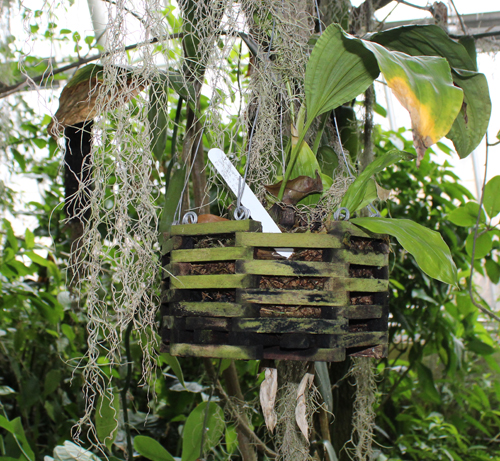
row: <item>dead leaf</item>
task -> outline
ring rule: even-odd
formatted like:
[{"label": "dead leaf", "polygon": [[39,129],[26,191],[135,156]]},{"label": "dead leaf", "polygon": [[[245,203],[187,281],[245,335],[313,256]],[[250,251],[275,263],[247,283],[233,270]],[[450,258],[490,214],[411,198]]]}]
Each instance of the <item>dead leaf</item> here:
[{"label": "dead leaf", "polygon": [[[98,97],[103,86],[102,72],[102,66],[92,65],[79,69],[64,88],[59,98],[59,107],[47,129],[49,133],[55,140],[60,133],[60,130],[68,126],[72,126],[78,123],[94,119],[99,114],[99,109],[96,105]],[[127,75],[127,80],[126,91],[120,92],[110,93],[103,102],[106,104],[106,109],[111,110],[127,102],[135,96],[144,88],[144,84],[140,84],[132,77]],[[123,86],[117,88],[122,90]],[[108,104],[113,100],[113,104]]]},{"label": "dead leaf", "polygon": [[314,379],[314,374],[306,373],[302,379],[299,385],[297,392],[297,403],[295,413],[296,420],[297,424],[301,431],[307,441],[309,441],[308,437],[309,425],[308,427],[307,415],[306,392],[311,386]]},{"label": "dead leaf", "polygon": [[260,387],[260,399],[262,410],[267,428],[271,432],[273,432],[277,422],[277,416],[274,407],[275,407],[275,403],[278,385],[278,377],[276,368],[264,368],[265,372],[265,378]]},{"label": "dead leaf", "polygon": [[228,219],[211,214],[203,214],[198,216],[198,218],[197,222],[200,223],[209,223],[225,221],[229,221]]},{"label": "dead leaf", "polygon": [[[283,203],[295,205],[306,196],[315,193],[321,193],[323,189],[322,181],[317,169],[315,172],[316,176],[315,179],[308,176],[299,176],[293,180],[289,180],[286,186],[283,197]],[[267,191],[277,198],[282,182],[281,180],[279,183],[272,185],[264,185]]]},{"label": "dead leaf", "polygon": [[383,188],[376,182],[375,182],[377,193],[378,198],[382,201],[387,201],[393,194],[393,190],[387,190]]}]

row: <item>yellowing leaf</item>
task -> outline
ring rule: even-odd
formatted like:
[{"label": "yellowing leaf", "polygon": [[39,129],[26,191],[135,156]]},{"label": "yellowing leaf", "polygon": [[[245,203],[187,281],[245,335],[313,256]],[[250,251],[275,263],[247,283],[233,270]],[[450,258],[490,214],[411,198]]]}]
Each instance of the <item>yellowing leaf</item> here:
[{"label": "yellowing leaf", "polygon": [[400,103],[409,111],[413,130],[414,144],[418,154],[417,165],[422,159],[426,149],[448,134],[461,109],[463,101],[463,94],[462,90],[454,86],[449,65],[445,58],[422,56],[410,56],[400,52],[390,51],[376,43],[363,41],[364,46],[372,51],[376,57],[379,66],[389,86]]}]

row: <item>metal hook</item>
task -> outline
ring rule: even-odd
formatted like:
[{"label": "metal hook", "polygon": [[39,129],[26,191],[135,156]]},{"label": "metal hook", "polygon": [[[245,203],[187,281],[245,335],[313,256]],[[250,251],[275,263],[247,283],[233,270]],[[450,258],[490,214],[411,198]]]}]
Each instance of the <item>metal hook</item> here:
[{"label": "metal hook", "polygon": [[[341,220],[348,221],[350,218],[350,214],[349,210],[345,207],[341,207],[337,210],[336,210],[333,216],[335,221]],[[342,217],[341,213],[345,214]]]},{"label": "metal hook", "polygon": [[250,215],[250,210],[242,205],[238,205],[240,206],[237,206],[234,212],[234,216],[235,220],[238,220],[249,219]]},{"label": "metal hook", "polygon": [[182,224],[192,224],[197,223],[198,219],[198,217],[196,213],[192,211],[190,211],[184,214],[182,221]]},{"label": "metal hook", "polygon": [[369,211],[369,216],[372,217],[381,217],[381,215],[379,211],[371,204],[370,203],[367,207]]}]

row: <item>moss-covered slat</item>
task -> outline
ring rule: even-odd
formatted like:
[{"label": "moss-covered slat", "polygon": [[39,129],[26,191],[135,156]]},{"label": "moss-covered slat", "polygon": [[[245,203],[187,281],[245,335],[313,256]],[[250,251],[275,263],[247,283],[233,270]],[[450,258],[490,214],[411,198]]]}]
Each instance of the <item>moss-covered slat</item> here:
[{"label": "moss-covered slat", "polygon": [[175,356],[196,357],[201,357],[224,358],[238,360],[250,360],[262,358],[262,346],[242,346],[220,345],[199,345],[183,343],[170,344],[170,354]]},{"label": "moss-covered slat", "polygon": [[338,291],[334,292],[330,291],[302,290],[282,290],[256,289],[248,288],[248,289],[236,291],[236,301],[242,303],[250,303],[282,305],[297,305],[320,306],[343,306],[349,303],[346,291]]},{"label": "moss-covered slat", "polygon": [[389,281],[382,279],[360,279],[349,278],[344,280],[343,284],[346,288],[348,290],[356,292],[382,292],[388,290]]},{"label": "moss-covered slat", "polygon": [[355,347],[373,346],[381,344],[386,344],[388,341],[388,332],[358,332],[356,333],[348,333],[341,336],[341,343],[344,347],[348,348]]},{"label": "moss-covered slat", "polygon": [[230,319],[224,318],[208,317],[186,317],[185,320],[186,321],[185,328],[188,330],[199,330],[203,329],[208,330],[228,331],[231,324]]},{"label": "moss-covered slat", "polygon": [[217,289],[221,290],[226,289],[230,289],[244,287],[250,287],[253,283],[252,276],[244,274],[222,274],[218,275],[192,275],[172,277],[170,279],[171,286],[174,288],[183,289]]},{"label": "moss-covered slat", "polygon": [[247,332],[268,333],[299,333],[322,334],[339,334],[346,331],[347,323],[346,319],[328,320],[330,319],[307,319],[273,318],[260,318],[258,319],[232,319],[232,323],[234,330],[239,330]]},{"label": "moss-covered slat", "polygon": [[211,223],[176,225],[171,227],[171,235],[186,235],[193,236],[198,235],[223,234],[238,232],[260,232],[262,228],[261,223],[253,220],[244,220],[238,221],[224,221]]},{"label": "moss-covered slat", "polygon": [[171,310],[172,314],[178,316],[226,317],[248,317],[246,318],[257,317],[259,314],[259,308],[258,306],[221,302],[180,302],[178,303],[173,303]]},{"label": "moss-covered slat", "polygon": [[370,319],[381,318],[384,311],[384,307],[379,305],[351,305],[353,306],[348,306],[343,310],[342,315],[349,319]]},{"label": "moss-covered slat", "polygon": [[283,276],[304,276],[311,277],[348,276],[347,264],[343,263],[320,262],[312,261],[298,261],[280,260],[276,261],[268,260],[250,260],[246,261],[236,261],[236,271],[239,273],[244,273],[258,275]]},{"label": "moss-covered slat", "polygon": [[332,260],[334,261],[338,260],[347,262],[347,263],[360,265],[375,266],[384,266],[388,265],[388,254],[377,254],[372,252],[362,253],[358,253],[356,254],[348,250],[340,249],[338,250],[332,250],[334,251]]},{"label": "moss-covered slat", "polygon": [[326,234],[296,233],[272,234],[274,233],[238,233],[236,236],[236,246],[274,247],[275,248],[341,248],[342,244],[341,240],[334,236]]},{"label": "moss-covered slat", "polygon": [[232,261],[240,259],[250,259],[253,255],[253,249],[246,247],[214,247],[210,248],[186,249],[172,251],[171,256],[171,262],[190,262],[195,263],[199,262],[224,261]]},{"label": "moss-covered slat", "polygon": [[275,348],[264,349],[263,354],[263,359],[280,360],[316,361],[339,362],[344,361],[346,357],[345,348],[341,347],[335,348],[321,348],[305,350],[286,350]]}]

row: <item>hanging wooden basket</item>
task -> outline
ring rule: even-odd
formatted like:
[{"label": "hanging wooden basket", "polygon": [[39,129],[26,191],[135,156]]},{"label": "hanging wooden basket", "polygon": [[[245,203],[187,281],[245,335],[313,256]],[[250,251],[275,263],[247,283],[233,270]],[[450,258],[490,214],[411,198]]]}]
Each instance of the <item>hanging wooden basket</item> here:
[{"label": "hanging wooden basket", "polygon": [[[163,263],[166,276],[163,282],[161,314],[163,350],[177,356],[215,357],[237,359],[264,359],[330,361],[343,361],[348,356],[384,357],[387,351],[388,299],[388,261],[389,245],[387,236],[369,234],[348,222],[333,222],[328,227],[328,233],[292,233],[278,234],[262,233],[260,223],[251,220],[172,226],[170,236],[164,249]],[[276,255],[275,248],[294,248],[294,255],[288,261]]]}]

